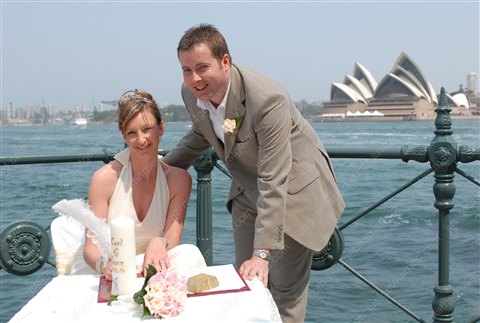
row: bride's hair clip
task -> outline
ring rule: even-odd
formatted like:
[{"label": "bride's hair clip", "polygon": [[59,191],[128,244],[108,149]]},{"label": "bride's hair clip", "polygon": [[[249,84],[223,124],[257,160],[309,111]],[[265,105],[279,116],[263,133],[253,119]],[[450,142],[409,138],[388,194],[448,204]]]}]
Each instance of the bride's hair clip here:
[{"label": "bride's hair clip", "polygon": [[140,91],[137,89],[133,90],[130,90],[126,92],[121,96],[119,101],[119,105],[124,104],[130,101],[131,100],[135,100],[136,102],[153,103],[154,103],[153,97],[148,93],[144,91]]}]

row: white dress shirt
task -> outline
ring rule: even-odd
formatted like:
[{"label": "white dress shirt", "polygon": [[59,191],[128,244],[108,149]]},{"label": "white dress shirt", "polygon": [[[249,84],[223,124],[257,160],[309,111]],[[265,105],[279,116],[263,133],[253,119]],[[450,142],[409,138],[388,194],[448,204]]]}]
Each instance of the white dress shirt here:
[{"label": "white dress shirt", "polygon": [[197,106],[200,108],[209,112],[209,116],[213,126],[215,133],[220,140],[224,143],[224,131],[223,126],[225,118],[225,111],[226,103],[230,87],[230,81],[228,87],[228,88],[222,101],[216,109],[210,100],[206,101],[201,100],[197,98]]}]

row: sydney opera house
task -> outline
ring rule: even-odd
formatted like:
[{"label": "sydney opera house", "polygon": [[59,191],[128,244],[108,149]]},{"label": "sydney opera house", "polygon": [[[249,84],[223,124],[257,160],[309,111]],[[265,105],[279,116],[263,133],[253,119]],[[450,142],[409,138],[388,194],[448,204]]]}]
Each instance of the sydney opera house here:
[{"label": "sydney opera house", "polygon": [[[324,119],[362,118],[366,117],[387,120],[413,120],[432,119],[436,116],[434,110],[438,102],[437,95],[435,89],[422,72],[417,64],[405,53],[401,53],[390,72],[385,75],[378,83],[367,68],[358,63],[354,63],[353,75],[346,75],[342,83],[332,83],[330,94],[330,101],[324,102],[323,113],[319,118]],[[467,97],[462,92],[455,94],[447,94],[452,111],[452,115],[470,115]]]}]

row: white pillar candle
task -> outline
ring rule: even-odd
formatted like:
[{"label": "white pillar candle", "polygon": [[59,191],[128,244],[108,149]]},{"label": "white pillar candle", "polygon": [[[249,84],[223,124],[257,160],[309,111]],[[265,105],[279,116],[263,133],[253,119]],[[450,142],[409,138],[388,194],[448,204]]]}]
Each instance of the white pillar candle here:
[{"label": "white pillar candle", "polygon": [[123,295],[129,295],[135,293],[136,285],[136,261],[135,226],[134,220],[124,216],[120,216],[110,221],[112,254],[112,294]]}]

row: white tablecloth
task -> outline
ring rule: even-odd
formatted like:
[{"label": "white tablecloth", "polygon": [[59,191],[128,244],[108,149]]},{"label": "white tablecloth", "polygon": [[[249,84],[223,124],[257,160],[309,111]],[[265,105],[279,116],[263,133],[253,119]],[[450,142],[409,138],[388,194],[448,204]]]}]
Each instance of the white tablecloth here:
[{"label": "white tablecloth", "polygon": [[[39,320],[51,323],[84,322],[92,323],[97,322],[112,322],[119,323],[151,321],[159,321],[151,317],[141,318],[142,312],[141,306],[134,303],[131,297],[122,297],[110,307],[105,303],[97,303],[99,276],[95,275],[74,275],[70,276],[58,276],[54,278],[10,320],[11,323],[22,322],[39,322]],[[167,319],[162,319],[161,322],[281,322],[277,308],[269,292],[257,278],[251,281],[246,281],[251,290],[247,291],[188,298],[185,309],[179,316]],[[138,279],[138,289],[140,289],[144,279]]]}]

